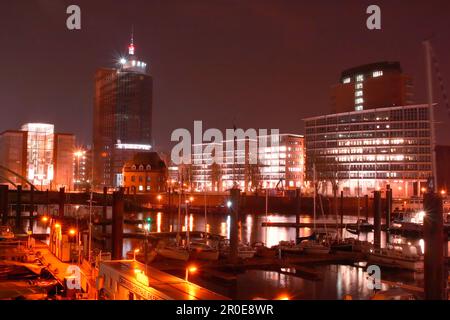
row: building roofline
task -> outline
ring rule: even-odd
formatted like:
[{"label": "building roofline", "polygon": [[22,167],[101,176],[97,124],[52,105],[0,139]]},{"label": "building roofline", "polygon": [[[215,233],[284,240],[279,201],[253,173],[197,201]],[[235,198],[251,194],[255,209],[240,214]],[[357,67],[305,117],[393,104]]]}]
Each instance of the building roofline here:
[{"label": "building roofline", "polygon": [[341,74],[341,79],[363,73],[371,72],[377,69],[385,71],[390,70],[397,71],[401,73],[403,73],[403,71],[401,67],[400,62],[396,61],[381,61],[377,62],[371,63],[361,65],[343,70]]},{"label": "building roofline", "polygon": [[22,134],[27,132],[28,131],[16,130],[6,130],[2,132],[0,132],[0,136],[1,135],[8,133],[22,133]]},{"label": "building roofline", "polygon": [[[378,111],[386,111],[402,109],[408,108],[427,107],[430,105],[428,104],[415,104],[413,105],[407,105],[401,106],[387,107],[377,108],[367,109],[359,111],[355,111],[339,113],[317,116],[305,118],[301,119],[304,121],[319,119],[323,118],[332,117],[343,115],[348,115],[359,114],[370,113]],[[433,107],[437,105],[437,103],[433,103]]]}]

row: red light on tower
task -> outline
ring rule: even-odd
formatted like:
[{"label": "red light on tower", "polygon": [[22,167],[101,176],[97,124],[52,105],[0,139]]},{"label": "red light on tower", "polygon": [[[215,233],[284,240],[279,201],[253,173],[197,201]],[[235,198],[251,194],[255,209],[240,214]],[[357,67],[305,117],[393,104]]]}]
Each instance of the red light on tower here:
[{"label": "red light on tower", "polygon": [[131,43],[128,48],[129,52],[129,55],[134,55],[135,51],[135,48],[133,43]]}]

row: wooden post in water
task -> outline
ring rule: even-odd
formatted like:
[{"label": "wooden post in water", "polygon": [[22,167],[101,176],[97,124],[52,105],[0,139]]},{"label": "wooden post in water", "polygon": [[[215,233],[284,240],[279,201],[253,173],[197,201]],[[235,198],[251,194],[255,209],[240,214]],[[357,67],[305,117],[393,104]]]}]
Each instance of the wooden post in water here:
[{"label": "wooden post in water", "polygon": [[365,211],[366,221],[370,220],[369,219],[369,196],[367,195],[364,196],[365,200]]},{"label": "wooden post in water", "polygon": [[389,240],[390,236],[389,234],[391,225],[392,203],[392,190],[390,187],[390,185],[387,185],[386,194],[386,242],[389,243],[390,239]]},{"label": "wooden post in water", "polygon": [[59,203],[58,201],[59,207],[59,218],[62,219],[64,218],[65,212],[65,187],[61,187],[59,190]]},{"label": "wooden post in water", "polygon": [[344,229],[343,225],[344,209],[344,193],[341,189],[340,200],[340,217],[341,229],[342,235],[341,233],[341,238],[344,239]]},{"label": "wooden post in water", "polygon": [[8,225],[8,199],[9,189],[8,185],[0,185],[0,211],[2,219],[1,218],[2,223],[0,224],[4,225]]},{"label": "wooden post in water", "polygon": [[105,234],[106,234],[107,230],[106,219],[107,221],[107,211],[108,201],[107,203],[108,188],[105,186],[103,189],[102,209],[102,218],[103,222],[102,227],[102,233]]},{"label": "wooden post in water", "polygon": [[230,238],[230,251],[229,258],[231,263],[237,263],[238,259],[238,253],[239,239],[238,234],[239,230],[239,216],[240,194],[240,189],[234,187],[230,190],[231,204],[230,211],[231,209]]},{"label": "wooden post in water", "polygon": [[300,235],[300,229],[298,226],[299,222],[300,224],[301,205],[301,190],[302,189],[298,188],[296,190],[296,222],[297,226],[295,230],[296,230],[296,242]]},{"label": "wooden post in water", "polygon": [[49,195],[49,191],[47,188],[45,195],[46,207],[46,211],[45,215],[49,217],[50,215],[50,202]]},{"label": "wooden post in water", "polygon": [[447,293],[446,289],[447,279],[447,273],[445,265],[444,242],[447,242],[447,234],[444,238],[443,225],[443,204],[442,199],[438,194],[432,193],[424,193],[424,206],[425,214],[423,227],[424,233],[425,250],[424,265],[424,286],[425,298],[428,300],[447,300]]},{"label": "wooden post in water", "polygon": [[380,249],[381,245],[381,191],[374,191],[374,202],[373,206],[374,216],[374,246],[376,249]]},{"label": "wooden post in water", "polygon": [[122,187],[119,191],[113,192],[112,219],[112,235],[111,233],[112,259],[114,260],[118,260],[122,259],[123,237],[123,225],[124,203],[124,191]]},{"label": "wooden post in water", "polygon": [[[34,204],[34,191],[35,191],[33,187],[31,187],[30,192],[30,214],[29,212],[30,217],[34,218],[34,210],[35,212],[34,207],[35,207]],[[32,220],[30,220],[30,225],[32,225]]]},{"label": "wooden post in water", "polygon": [[17,187],[17,196],[16,205],[15,212],[16,210],[15,223],[15,228],[17,232],[22,231],[20,230],[21,226],[21,222],[22,208],[22,187],[23,186],[19,185]]}]

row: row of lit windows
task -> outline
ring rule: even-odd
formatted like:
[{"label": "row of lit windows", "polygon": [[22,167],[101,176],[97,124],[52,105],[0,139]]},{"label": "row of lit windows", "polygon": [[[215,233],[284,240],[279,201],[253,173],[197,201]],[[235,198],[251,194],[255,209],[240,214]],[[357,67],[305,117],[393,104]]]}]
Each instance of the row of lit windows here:
[{"label": "row of lit windows", "polygon": [[[377,70],[372,72],[372,77],[375,78],[383,76],[383,71],[379,71]],[[364,80],[364,75],[362,74],[358,74],[360,75],[356,75],[356,82],[363,82]],[[351,78],[349,77],[347,77],[342,80],[342,82],[345,84],[347,84],[351,82]]]},{"label": "row of lit windows", "polygon": [[323,126],[331,124],[346,123],[371,122],[378,121],[408,121],[425,120],[429,120],[429,113],[427,107],[419,107],[415,108],[409,108],[399,109],[387,111],[380,111],[365,113],[356,113],[348,115],[333,115],[317,118],[319,119],[305,121],[306,128],[318,126]]}]

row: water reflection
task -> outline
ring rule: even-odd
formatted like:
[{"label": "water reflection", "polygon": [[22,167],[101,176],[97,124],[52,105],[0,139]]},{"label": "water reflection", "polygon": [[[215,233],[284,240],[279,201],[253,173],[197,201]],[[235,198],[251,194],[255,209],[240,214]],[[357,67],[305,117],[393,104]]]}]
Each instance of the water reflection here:
[{"label": "water reflection", "polygon": [[[348,294],[352,295],[355,299],[369,299],[374,292],[368,288],[363,269],[351,266],[329,265],[331,266],[319,266],[315,268],[323,275],[323,281],[315,281],[278,273],[279,272],[268,271],[250,270],[238,276],[236,287],[223,293],[224,294],[236,294],[231,298],[238,299],[253,299],[257,297],[267,299],[276,299],[282,294],[294,299],[342,299],[344,295]],[[384,290],[387,287],[383,286]]]}]

